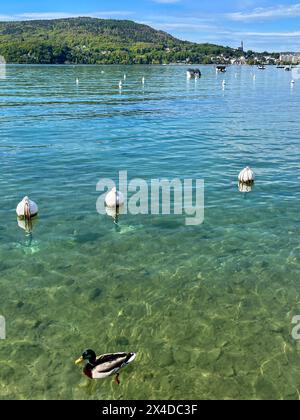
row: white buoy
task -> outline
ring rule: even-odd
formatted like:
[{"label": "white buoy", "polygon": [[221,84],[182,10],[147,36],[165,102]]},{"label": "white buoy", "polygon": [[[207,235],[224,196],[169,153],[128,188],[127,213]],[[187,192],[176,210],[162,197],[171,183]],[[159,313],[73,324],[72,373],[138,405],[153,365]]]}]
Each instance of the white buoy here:
[{"label": "white buoy", "polygon": [[38,214],[38,207],[36,203],[31,200],[26,196],[23,199],[18,205],[16,209],[17,216],[21,219],[23,219],[30,220],[30,219]]},{"label": "white buoy", "polygon": [[102,74],[106,73],[102,70],[101,73]]},{"label": "white buoy", "polygon": [[143,75],[142,79],[142,83],[144,86],[145,82],[145,77]]},{"label": "white buoy", "polygon": [[124,79],[125,81],[127,77],[125,73],[124,75]]},{"label": "white buoy", "polygon": [[76,78],[76,85],[79,85],[79,80],[80,79]]},{"label": "white buoy", "polygon": [[107,207],[112,208],[119,207],[123,205],[124,205],[124,195],[120,192],[114,187],[106,196],[105,199],[105,203]]},{"label": "white buoy", "polygon": [[122,82],[120,79],[119,84],[119,89],[122,89],[122,85],[123,87]]},{"label": "white buoy", "polygon": [[238,177],[238,179],[240,183],[249,184],[253,184],[255,179],[255,177],[254,173],[251,169],[250,167],[245,167],[240,173]]},{"label": "white buoy", "polygon": [[295,84],[295,80],[291,80],[291,85],[293,86]]},{"label": "white buoy", "polygon": [[256,79],[256,75],[254,73],[253,78],[254,82]]}]

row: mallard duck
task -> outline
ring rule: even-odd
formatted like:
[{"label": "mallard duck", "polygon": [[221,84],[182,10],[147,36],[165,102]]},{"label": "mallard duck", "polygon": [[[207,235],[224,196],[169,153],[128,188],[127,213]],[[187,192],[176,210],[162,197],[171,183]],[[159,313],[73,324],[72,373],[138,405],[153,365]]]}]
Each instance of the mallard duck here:
[{"label": "mallard duck", "polygon": [[130,363],[135,359],[136,355],[134,352],[128,353],[124,352],[104,354],[97,357],[95,352],[89,349],[85,351],[79,359],[75,361],[75,364],[79,364],[85,361],[87,362],[83,370],[84,374],[91,379],[103,379],[115,374],[116,374],[116,381],[119,385],[119,370]]}]

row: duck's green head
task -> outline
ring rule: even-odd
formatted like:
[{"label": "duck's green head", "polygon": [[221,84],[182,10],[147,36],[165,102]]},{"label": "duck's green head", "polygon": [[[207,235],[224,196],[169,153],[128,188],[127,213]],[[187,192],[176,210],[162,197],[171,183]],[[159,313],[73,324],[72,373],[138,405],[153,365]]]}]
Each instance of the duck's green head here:
[{"label": "duck's green head", "polygon": [[83,361],[87,361],[89,363],[93,365],[96,361],[96,353],[92,350],[89,349],[89,350],[84,351],[82,355],[79,359],[75,361],[75,364],[79,364],[83,362]]}]

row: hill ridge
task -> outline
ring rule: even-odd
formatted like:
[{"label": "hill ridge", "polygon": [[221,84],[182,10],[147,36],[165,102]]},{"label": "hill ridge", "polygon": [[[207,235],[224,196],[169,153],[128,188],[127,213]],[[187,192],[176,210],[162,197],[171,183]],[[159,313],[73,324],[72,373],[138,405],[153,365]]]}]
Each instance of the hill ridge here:
[{"label": "hill ridge", "polygon": [[82,16],[67,18],[43,20],[39,19],[22,21],[0,22],[0,53],[8,63],[47,64],[158,64],[178,62],[194,63],[198,62],[211,63],[211,57],[220,54],[224,54],[235,57],[239,55],[238,51],[231,48],[207,43],[199,44],[181,40],[163,31],[155,29],[145,24],[137,23],[131,20],[103,19]]}]

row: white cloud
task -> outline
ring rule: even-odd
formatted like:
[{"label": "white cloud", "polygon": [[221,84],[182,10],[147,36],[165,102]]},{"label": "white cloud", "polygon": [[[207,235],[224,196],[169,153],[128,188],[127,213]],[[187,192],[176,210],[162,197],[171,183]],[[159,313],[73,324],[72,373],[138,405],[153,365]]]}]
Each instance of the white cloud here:
[{"label": "white cloud", "polygon": [[174,15],[152,14],[154,15],[149,15],[147,20],[138,19],[139,22],[149,25],[156,29],[161,29],[167,31],[172,30],[203,31],[207,30],[212,31],[219,29],[215,22],[211,17],[198,17],[187,15]]},{"label": "white cloud", "polygon": [[15,20],[15,17],[14,16],[6,15],[0,15],[0,21],[10,21]]},{"label": "white cloud", "polygon": [[[245,31],[223,30],[221,28],[213,34],[208,34],[204,37],[207,41],[222,45],[239,46],[240,40],[244,39],[246,44],[246,49],[250,49],[256,51],[275,51],[279,52],[286,51],[300,51],[300,31],[265,32],[253,31]],[[202,41],[198,39],[197,42]]]},{"label": "white cloud", "polygon": [[300,16],[300,3],[292,5],[280,6],[269,8],[257,8],[251,11],[247,12],[236,12],[225,15],[230,19],[236,21],[251,21],[269,19],[275,19],[280,18],[289,17],[293,18],[294,17]]},{"label": "white cloud", "polygon": [[296,37],[296,38],[300,37],[300,31],[293,31],[289,32],[249,32],[237,33],[241,36],[248,37],[246,36],[263,37],[282,38],[289,37],[287,38]]}]

